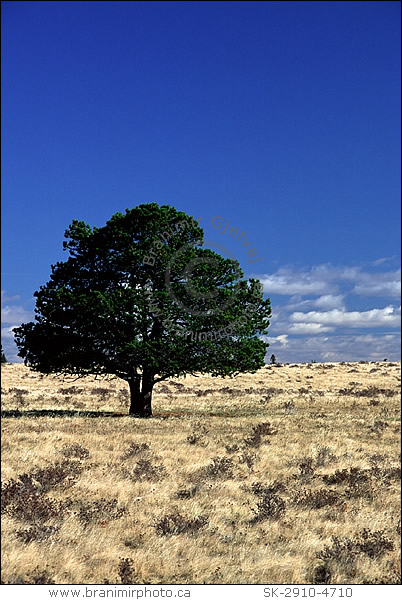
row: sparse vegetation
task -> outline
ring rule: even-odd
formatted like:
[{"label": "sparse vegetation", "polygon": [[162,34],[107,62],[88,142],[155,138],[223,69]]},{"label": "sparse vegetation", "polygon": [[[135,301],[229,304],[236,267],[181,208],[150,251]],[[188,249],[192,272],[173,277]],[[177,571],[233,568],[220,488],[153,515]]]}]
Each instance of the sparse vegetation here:
[{"label": "sparse vegetation", "polygon": [[122,398],[129,399],[120,380],[98,381],[92,377],[80,380],[79,388],[72,382],[33,374],[23,365],[3,365],[2,446],[2,495],[3,547],[2,582],[8,584],[77,584],[236,583],[363,584],[400,584],[400,441],[399,363],[365,363],[339,365],[284,365],[235,378],[230,385],[219,379],[186,376],[182,383],[171,379],[155,389],[154,419],[137,421],[121,412]]},{"label": "sparse vegetation", "polygon": [[156,534],[163,536],[185,534],[192,534],[196,533],[208,523],[207,517],[203,516],[188,519],[177,513],[178,514],[173,513],[166,516],[159,520],[155,525]]}]

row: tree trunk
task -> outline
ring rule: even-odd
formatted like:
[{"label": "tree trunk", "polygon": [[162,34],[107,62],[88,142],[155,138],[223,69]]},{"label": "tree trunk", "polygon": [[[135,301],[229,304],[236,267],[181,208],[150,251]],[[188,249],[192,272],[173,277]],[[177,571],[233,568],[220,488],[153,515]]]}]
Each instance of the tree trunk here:
[{"label": "tree trunk", "polygon": [[141,416],[148,417],[152,417],[152,406],[151,408],[152,395],[154,384],[154,376],[144,371],[142,379],[142,388],[141,392],[143,404],[143,415]]},{"label": "tree trunk", "polygon": [[144,377],[143,374],[142,383],[142,391],[140,388],[141,376],[133,377],[128,380],[130,391],[130,407],[129,414],[141,418],[152,417],[152,412],[151,405],[153,385],[153,378],[149,376]]}]

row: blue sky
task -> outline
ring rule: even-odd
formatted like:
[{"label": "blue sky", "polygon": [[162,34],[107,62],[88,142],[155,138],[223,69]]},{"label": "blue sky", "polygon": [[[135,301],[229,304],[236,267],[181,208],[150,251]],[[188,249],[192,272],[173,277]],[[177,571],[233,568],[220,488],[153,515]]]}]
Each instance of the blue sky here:
[{"label": "blue sky", "polygon": [[[2,2],[2,342],[9,361],[18,360],[10,329],[33,318],[33,292],[49,279],[50,265],[66,258],[62,250],[63,233],[74,218],[100,227],[115,213],[148,202],[167,203],[201,220],[207,240],[220,244],[238,260],[246,276],[260,278],[273,309],[267,360],[272,353],[282,362],[400,359],[400,2],[68,2]],[[227,222],[245,232],[261,258],[252,265],[240,242],[215,225]]]}]

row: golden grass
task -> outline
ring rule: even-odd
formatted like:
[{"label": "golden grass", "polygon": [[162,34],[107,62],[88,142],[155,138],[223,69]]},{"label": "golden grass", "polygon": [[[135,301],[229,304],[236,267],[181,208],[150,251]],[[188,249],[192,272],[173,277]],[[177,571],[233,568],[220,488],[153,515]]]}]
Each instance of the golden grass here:
[{"label": "golden grass", "polygon": [[[129,417],[126,385],[117,379],[107,381],[88,378],[74,382],[35,374],[21,364],[2,365],[3,416],[2,423],[2,485],[30,473],[41,498],[60,500],[59,514],[45,520],[35,514],[22,516],[6,508],[3,517],[3,581],[7,583],[35,582],[33,573],[43,573],[56,584],[147,583],[303,584],[316,582],[320,572],[326,583],[336,584],[387,581],[396,583],[400,572],[400,469],[400,363],[274,365],[232,380],[208,377],[187,377],[158,384],[153,395],[154,419],[140,420]],[[63,462],[83,465],[82,473],[44,487],[35,478],[38,470]],[[35,530],[31,541],[24,540],[21,532],[35,525],[39,532],[52,525],[60,529],[42,541]],[[261,505],[271,496],[284,502],[284,512],[278,515],[263,512]],[[333,549],[333,537],[350,539],[325,558],[317,556],[326,546]],[[323,489],[332,491],[336,501],[320,507],[318,499]],[[344,482],[328,483],[323,476],[347,469]],[[253,436],[253,427],[269,422],[274,433]],[[82,457],[65,456],[66,446],[80,445]],[[278,487],[269,493],[256,493],[253,483]],[[369,530],[370,549],[362,551],[362,530]],[[175,530],[169,515],[175,515],[184,531]],[[124,575],[122,559],[130,559],[128,574]],[[150,449],[134,447],[146,443]],[[110,504],[98,504],[102,498]]]}]

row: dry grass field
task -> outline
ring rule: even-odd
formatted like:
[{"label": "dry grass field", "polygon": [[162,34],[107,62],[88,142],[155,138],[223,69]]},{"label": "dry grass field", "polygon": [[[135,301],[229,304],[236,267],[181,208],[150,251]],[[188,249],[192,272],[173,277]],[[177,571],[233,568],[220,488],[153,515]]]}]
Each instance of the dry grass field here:
[{"label": "dry grass field", "polygon": [[208,377],[188,377],[159,384],[155,388],[152,419],[140,420],[128,417],[128,392],[125,384],[117,379],[64,381],[54,377],[42,377],[20,364],[2,365],[2,582],[10,583],[100,584],[104,583],[225,584],[400,583],[400,363],[379,362],[266,366],[254,375],[243,375],[231,380]]}]

